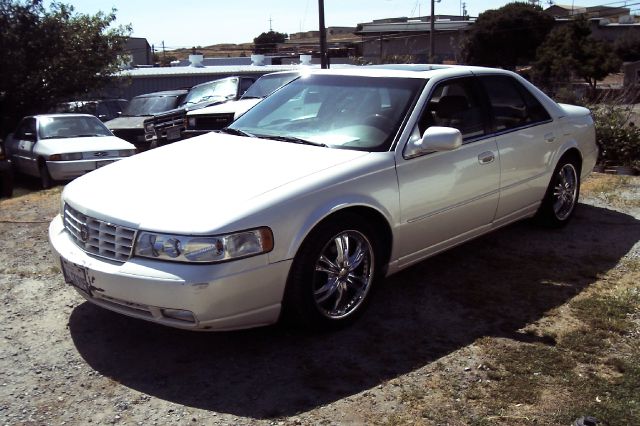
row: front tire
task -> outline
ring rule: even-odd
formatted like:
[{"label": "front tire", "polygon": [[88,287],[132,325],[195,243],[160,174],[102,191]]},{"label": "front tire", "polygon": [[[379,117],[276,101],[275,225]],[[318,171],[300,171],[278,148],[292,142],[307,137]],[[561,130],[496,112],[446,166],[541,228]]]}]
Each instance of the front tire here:
[{"label": "front tire", "polygon": [[285,316],[297,325],[315,329],[334,329],[347,325],[360,315],[366,306],[377,271],[377,239],[372,228],[357,216],[345,215],[338,219],[320,224],[305,240],[294,260],[287,284],[284,307]]},{"label": "front tire", "polygon": [[40,182],[42,189],[48,189],[52,187],[53,183],[53,179],[52,179],[47,167],[46,163],[43,162],[38,166],[40,178]]},{"label": "front tire", "polygon": [[577,161],[571,158],[561,159],[553,173],[548,189],[536,216],[537,221],[546,226],[554,228],[559,228],[565,226],[573,216],[578,202],[580,187],[580,168]]}]

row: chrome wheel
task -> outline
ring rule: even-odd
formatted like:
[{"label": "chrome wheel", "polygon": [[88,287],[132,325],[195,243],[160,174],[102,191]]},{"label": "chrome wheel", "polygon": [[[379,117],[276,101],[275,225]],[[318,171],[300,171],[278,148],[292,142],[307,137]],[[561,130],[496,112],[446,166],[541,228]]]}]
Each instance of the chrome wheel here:
[{"label": "chrome wheel", "polygon": [[330,319],[339,319],[347,317],[359,307],[365,299],[370,289],[374,276],[374,253],[372,245],[365,235],[355,230],[342,231],[329,240],[321,250],[320,255],[315,264],[313,283],[313,296],[315,303],[321,314]]},{"label": "chrome wheel", "polygon": [[573,210],[576,203],[578,191],[578,179],[577,172],[573,164],[567,163],[557,172],[553,188],[552,197],[553,195],[553,210],[557,219],[562,221],[568,218]]}]

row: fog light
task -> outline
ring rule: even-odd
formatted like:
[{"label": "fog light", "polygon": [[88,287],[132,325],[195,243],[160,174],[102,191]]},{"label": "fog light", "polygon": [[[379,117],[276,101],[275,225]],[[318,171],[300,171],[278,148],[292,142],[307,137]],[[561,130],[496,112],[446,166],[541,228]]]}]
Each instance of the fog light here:
[{"label": "fog light", "polygon": [[184,310],[172,309],[162,309],[161,311],[164,317],[192,323],[195,323],[195,318],[192,312]]}]

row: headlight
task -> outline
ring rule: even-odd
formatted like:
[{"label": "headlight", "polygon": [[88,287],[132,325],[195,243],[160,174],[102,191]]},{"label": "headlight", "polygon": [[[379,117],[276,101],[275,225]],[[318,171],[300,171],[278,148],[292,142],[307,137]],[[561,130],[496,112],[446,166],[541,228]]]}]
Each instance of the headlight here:
[{"label": "headlight", "polygon": [[149,232],[140,232],[137,238],[134,252],[136,256],[169,261],[203,263],[218,262],[247,257],[269,252],[273,249],[273,235],[270,229],[266,227],[218,236],[190,236],[161,234]]},{"label": "headlight", "polygon": [[153,123],[151,122],[149,123],[145,123],[144,126],[145,132],[149,133],[153,133],[155,132]]},{"label": "headlight", "polygon": [[52,161],[66,161],[81,160],[83,156],[83,153],[79,152],[75,153],[55,154],[49,156],[49,160]]},{"label": "headlight", "polygon": [[190,128],[195,128],[197,122],[195,117],[188,117],[187,120],[187,127]]}]

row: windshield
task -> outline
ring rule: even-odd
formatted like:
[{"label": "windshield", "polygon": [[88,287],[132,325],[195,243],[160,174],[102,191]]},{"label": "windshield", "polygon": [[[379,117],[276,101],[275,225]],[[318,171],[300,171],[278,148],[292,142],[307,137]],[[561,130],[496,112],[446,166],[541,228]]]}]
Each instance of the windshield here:
[{"label": "windshield", "polygon": [[265,75],[259,78],[245,93],[242,97],[243,99],[252,98],[264,98],[282,86],[288,83],[298,77],[299,73],[288,73],[286,74],[277,74]]},{"label": "windshield", "polygon": [[101,121],[94,117],[90,116],[71,116],[69,117],[43,117],[39,119],[39,128],[38,130],[40,139],[64,138],[81,137],[106,136],[112,136],[112,133],[105,127]]},{"label": "windshield", "polygon": [[181,106],[200,103],[207,101],[216,100],[225,101],[236,97],[237,94],[238,78],[225,78],[201,85],[195,86],[191,89],[182,103]]},{"label": "windshield", "polygon": [[274,138],[279,140],[292,139],[302,140],[337,148],[372,151],[384,151],[388,150],[409,108],[416,100],[426,82],[424,79],[333,75],[320,74],[302,77],[292,82],[268,97],[235,121],[229,128],[242,131],[259,137]]},{"label": "windshield", "polygon": [[181,97],[180,95],[173,95],[171,96],[151,96],[137,97],[133,98],[127,106],[122,115],[123,116],[145,116],[163,112],[176,108],[177,105]]}]

